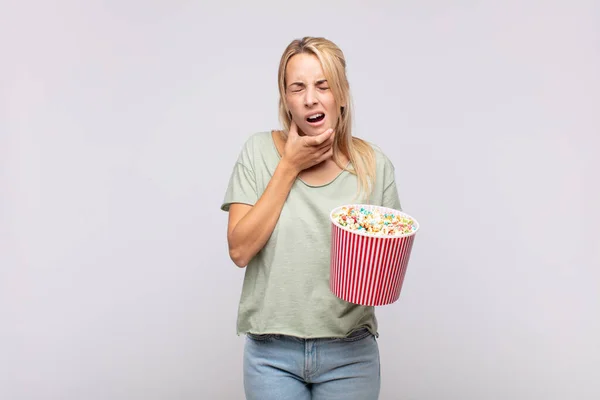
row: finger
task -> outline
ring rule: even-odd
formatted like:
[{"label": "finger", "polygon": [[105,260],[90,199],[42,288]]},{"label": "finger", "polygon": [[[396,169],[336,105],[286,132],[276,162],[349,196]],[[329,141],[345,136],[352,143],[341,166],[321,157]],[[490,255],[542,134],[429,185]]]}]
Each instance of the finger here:
[{"label": "finger", "polygon": [[328,140],[333,133],[333,129],[330,128],[324,132],[318,135],[311,137],[307,138],[307,143],[314,146],[319,146]]},{"label": "finger", "polygon": [[329,138],[317,148],[320,150],[328,148],[329,148],[333,145],[335,136],[335,132],[333,132]]},{"label": "finger", "polygon": [[321,157],[325,155],[327,153],[334,150],[333,149],[332,146],[325,146],[320,149],[319,149],[317,153],[319,157]]},{"label": "finger", "polygon": [[328,140],[316,148],[317,151],[325,151],[333,147],[333,142],[329,140]]},{"label": "finger", "polygon": [[326,143],[333,133],[333,129],[329,129],[316,136],[314,136],[316,146],[320,146],[321,144]]},{"label": "finger", "polygon": [[319,163],[331,158],[332,158],[333,154],[333,149],[329,149],[320,156],[317,163]]}]

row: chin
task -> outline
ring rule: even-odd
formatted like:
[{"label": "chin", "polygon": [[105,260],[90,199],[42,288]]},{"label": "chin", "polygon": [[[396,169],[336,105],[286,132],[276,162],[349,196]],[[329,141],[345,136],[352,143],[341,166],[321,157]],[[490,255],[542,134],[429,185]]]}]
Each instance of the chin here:
[{"label": "chin", "polygon": [[301,132],[308,136],[316,136],[324,132],[330,128],[331,128],[328,124],[324,124],[324,125],[316,127],[311,126],[309,125],[300,127]]}]

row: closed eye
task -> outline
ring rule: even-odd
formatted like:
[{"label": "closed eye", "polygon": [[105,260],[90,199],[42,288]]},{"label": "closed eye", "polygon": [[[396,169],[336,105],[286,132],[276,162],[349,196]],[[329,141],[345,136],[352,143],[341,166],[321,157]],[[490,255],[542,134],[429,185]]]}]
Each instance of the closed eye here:
[{"label": "closed eye", "polygon": [[326,79],[323,79],[316,82],[316,86],[321,90],[328,90],[329,88],[328,83]]}]

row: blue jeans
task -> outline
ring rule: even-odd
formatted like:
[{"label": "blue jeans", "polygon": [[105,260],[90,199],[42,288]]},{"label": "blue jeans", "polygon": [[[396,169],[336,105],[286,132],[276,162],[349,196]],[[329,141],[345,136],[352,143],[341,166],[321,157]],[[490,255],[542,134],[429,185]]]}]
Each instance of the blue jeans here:
[{"label": "blue jeans", "polygon": [[244,387],[247,400],[378,400],[380,388],[380,363],[378,345],[375,337],[368,330],[364,329],[355,332],[348,337],[340,339],[304,339],[274,334],[260,335],[247,334],[244,352]]}]

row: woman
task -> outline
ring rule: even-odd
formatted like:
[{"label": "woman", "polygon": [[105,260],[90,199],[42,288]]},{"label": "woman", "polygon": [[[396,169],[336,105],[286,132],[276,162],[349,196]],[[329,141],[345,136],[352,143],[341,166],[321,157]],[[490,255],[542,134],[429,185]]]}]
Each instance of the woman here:
[{"label": "woman", "polygon": [[229,255],[237,266],[246,268],[238,315],[237,332],[247,336],[244,353],[244,383],[247,400],[294,399],[323,399],[366,400],[378,398],[380,386],[380,363],[377,341],[377,323],[373,308],[351,304],[336,297],[329,289],[330,233],[329,211],[340,205],[360,202],[400,209],[392,162],[379,149],[351,134],[352,109],[344,55],[334,43],[323,38],[307,37],[290,43],[282,56],[279,68],[279,111],[284,130],[254,134],[247,140],[234,168],[221,209],[229,211],[228,234]]}]

